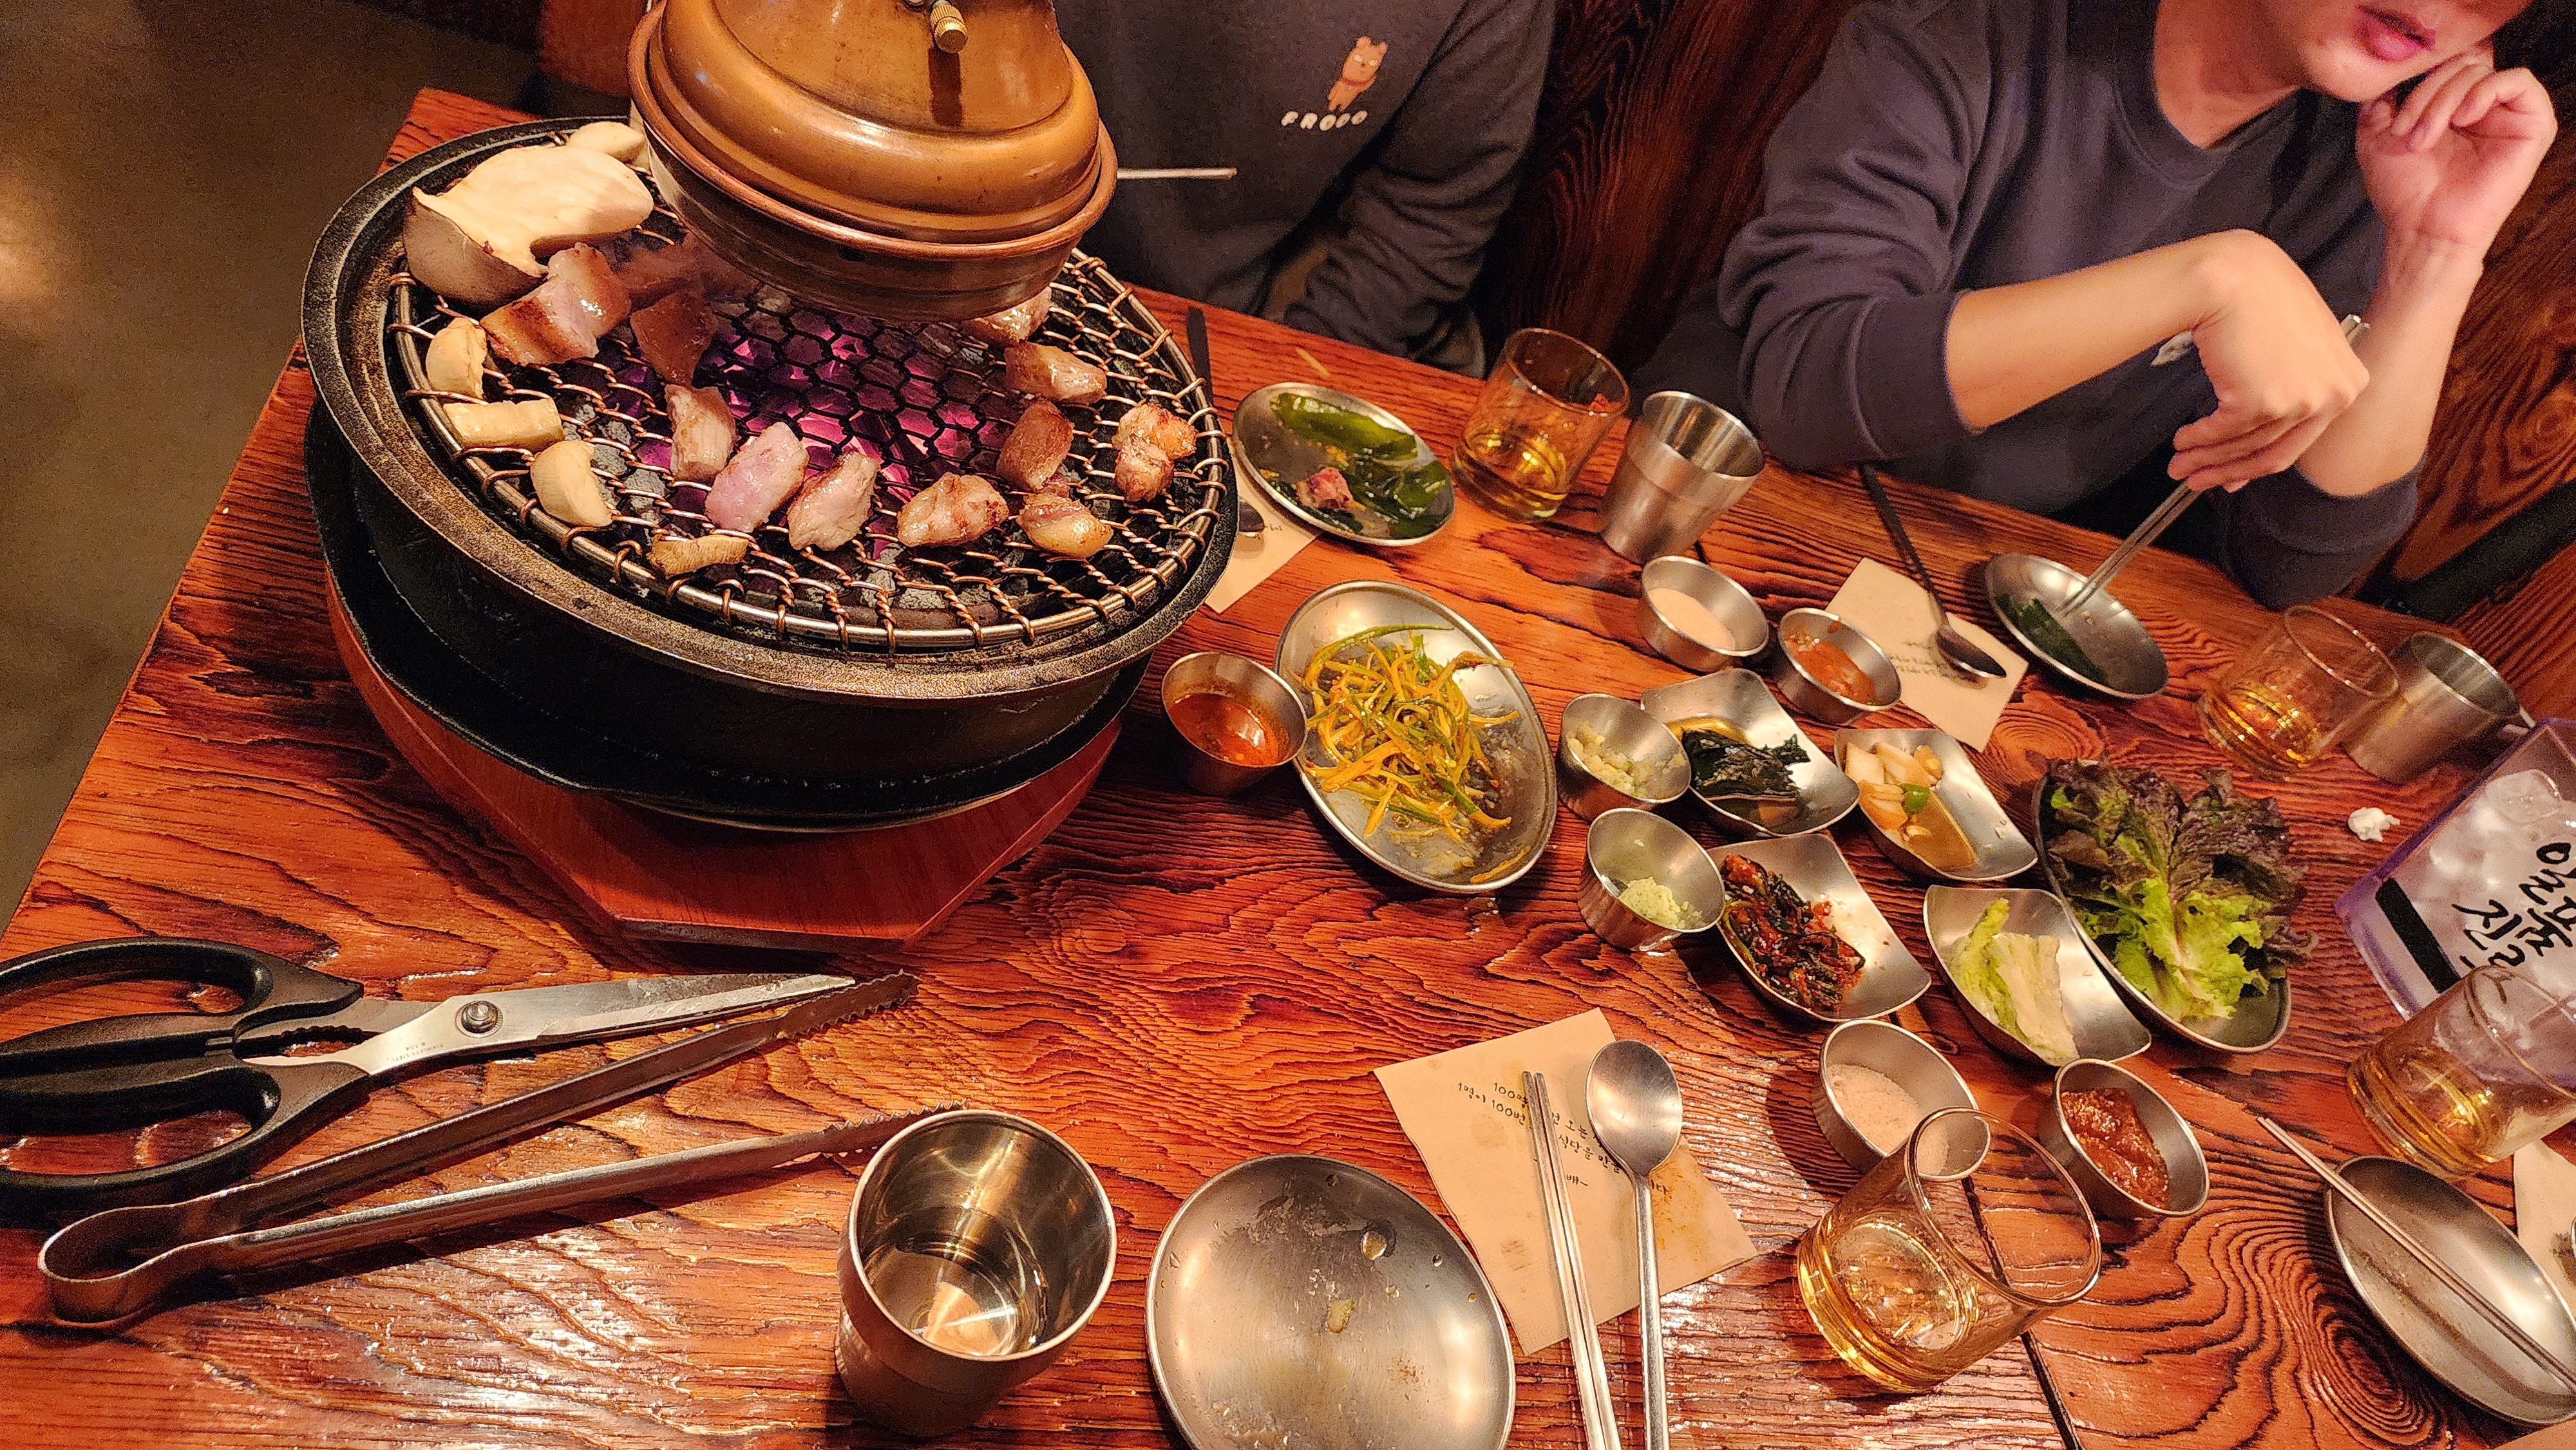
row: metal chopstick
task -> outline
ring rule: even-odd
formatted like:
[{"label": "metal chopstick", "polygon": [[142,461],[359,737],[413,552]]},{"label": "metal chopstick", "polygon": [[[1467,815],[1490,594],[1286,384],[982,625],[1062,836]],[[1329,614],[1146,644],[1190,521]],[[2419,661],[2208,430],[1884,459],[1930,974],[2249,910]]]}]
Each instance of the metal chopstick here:
[{"label": "metal chopstick", "polygon": [[1117,180],[1121,182],[1157,180],[1231,180],[1237,177],[1239,168],[1228,167],[1118,168]]},{"label": "metal chopstick", "polygon": [[2062,616],[2076,612],[2129,564],[2139,552],[2153,543],[2199,495],[2187,483],[2177,487],[2158,508],[2136,527],[2056,611]]},{"label": "metal chopstick", "polygon": [[1619,1437],[1602,1352],[1583,1274],[1576,1225],[1565,1191],[1554,1144],[1554,1121],[1543,1073],[1524,1071],[1524,1089],[1541,1176],[1556,1270],[1572,1348],[1587,1445],[1592,1450],[1619,1450]]},{"label": "metal chopstick", "polygon": [[2551,1371],[2570,1387],[2576,1387],[2576,1367],[2572,1367],[2536,1341],[2525,1330],[2344,1179],[2340,1172],[2319,1158],[2274,1121],[2257,1113],[2251,1116],[2300,1159],[2334,1191],[2368,1218],[2376,1227],[2537,1364]]}]

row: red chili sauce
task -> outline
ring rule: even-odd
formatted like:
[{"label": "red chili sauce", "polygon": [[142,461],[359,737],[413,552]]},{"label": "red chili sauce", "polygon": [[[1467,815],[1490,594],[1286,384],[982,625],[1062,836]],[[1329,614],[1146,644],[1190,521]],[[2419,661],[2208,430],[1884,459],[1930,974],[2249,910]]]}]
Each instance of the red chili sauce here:
[{"label": "red chili sauce", "polygon": [[1221,760],[1242,766],[1265,767],[1280,764],[1294,751],[1297,742],[1276,724],[1234,696],[1215,691],[1187,694],[1171,702],[1167,712],[1175,728],[1192,744]]},{"label": "red chili sauce", "polygon": [[1809,674],[1828,689],[1850,700],[1867,701],[1876,698],[1876,688],[1869,678],[1844,650],[1817,635],[1784,637],[1783,647]]},{"label": "red chili sauce", "polygon": [[2061,1099],[2060,1110],[2081,1150],[2110,1182],[2139,1200],[2157,1208],[2168,1207],[2170,1198],[2168,1167],[2127,1093],[2114,1089],[2097,1089],[2071,1092]]}]

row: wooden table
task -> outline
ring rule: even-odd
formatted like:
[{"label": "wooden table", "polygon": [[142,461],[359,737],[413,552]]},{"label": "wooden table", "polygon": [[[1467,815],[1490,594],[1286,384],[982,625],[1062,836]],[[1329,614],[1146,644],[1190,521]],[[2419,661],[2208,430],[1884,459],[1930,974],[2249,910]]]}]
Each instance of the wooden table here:
[{"label": "wooden table", "polygon": [[[1927,1397],[1880,1397],[1830,1356],[1797,1302],[1785,1249],[1852,1180],[1807,1112],[1818,1034],[1776,1021],[1731,972],[1606,949],[1575,908],[1583,823],[1565,815],[1542,866],[1491,901],[1424,894],[1366,867],[1324,830],[1285,776],[1228,801],[1181,793],[1163,773],[1151,678],[1095,792],[1064,826],[904,960],[925,979],[918,1006],[799,1043],[382,1195],[390,1199],[961,1095],[1043,1120],[1098,1166],[1120,1213],[1120,1273],[1105,1308],[1060,1364],[994,1413],[978,1437],[1027,1443],[1166,1444],[1142,1346],[1142,1286],[1151,1243],[1192,1188],[1246,1156],[1307,1149],[1355,1160],[1436,1201],[1370,1070],[1596,1008],[1673,1056],[1689,1099],[1688,1141],[1734,1202],[1761,1255],[1664,1302],[1678,1444],[2055,1446],[2060,1440],[2030,1362],[2007,1351]],[[825,1167],[257,1279],[105,1334],[48,1325],[26,1227],[0,1232],[0,1438],[14,1444],[867,1444],[829,1370],[835,1238],[852,1174]],[[392,751],[333,655],[299,451],[314,393],[299,357],[286,369],[1,948],[141,933],[222,937],[319,963],[401,998],[700,966],[715,958],[604,934],[491,830],[445,805]],[[2318,1189],[2248,1121],[2255,1106],[2349,1152],[2370,1146],[2341,1084],[2341,1066],[2393,1016],[2331,917],[2331,900],[2381,855],[2339,824],[2364,799],[2419,824],[2463,781],[2456,769],[2392,791],[2338,757],[2277,789],[2312,873],[2300,921],[2326,943],[2297,979],[2298,1020],[2282,1046],[2249,1062],[2202,1059],[2160,1039],[2142,1068],[2197,1123],[2214,1164],[2210,1209],[2180,1227],[2112,1227],[2097,1295],[2038,1335],[2051,1376],[2088,1445],[2484,1445],[2504,1433],[2431,1384],[2378,1332],[2328,1263]],[[1266,657],[1288,613],[1315,588],[1353,577],[1398,577],[1457,605],[1516,664],[1549,720],[1582,691],[1635,694],[1684,675],[1644,646],[1634,623],[1635,571],[1586,532],[1614,438],[1560,526],[1513,526],[1469,505],[1431,546],[1371,554],[1320,541],[1225,615],[1198,615],[1157,656],[1215,647]],[[2210,568],[2154,552],[2120,586],[2172,656],[2174,688],[2127,710],[2027,684],[1979,767],[2023,796],[2051,758],[2102,753],[2181,776],[2222,761],[2197,733],[2190,704],[2210,672],[2266,618]],[[1702,544],[1773,611],[1824,601],[1861,557],[1892,551],[1856,486],[1773,470]],[[1473,382],[1221,312],[1210,329],[1221,400],[1322,364],[1438,441],[1454,438],[1477,391]],[[287,1162],[360,1143],[601,1061],[592,1047],[430,1073],[382,1091]],[[1897,497],[1954,604],[1973,563],[2006,548],[2089,562],[2109,541],[2015,512],[1900,486]],[[1948,1048],[1989,1107],[2030,1118],[2045,1079],[1997,1059],[1939,990],[1905,1016]],[[1578,1443],[1565,1349],[1521,1366],[1517,1443]],[[423,92],[394,155],[511,118],[456,96]],[[1919,956],[1919,894],[1846,830],[1850,858]],[[1606,1337],[1633,1427],[1633,1320]],[[0,1033],[56,1019],[21,1009]]]}]

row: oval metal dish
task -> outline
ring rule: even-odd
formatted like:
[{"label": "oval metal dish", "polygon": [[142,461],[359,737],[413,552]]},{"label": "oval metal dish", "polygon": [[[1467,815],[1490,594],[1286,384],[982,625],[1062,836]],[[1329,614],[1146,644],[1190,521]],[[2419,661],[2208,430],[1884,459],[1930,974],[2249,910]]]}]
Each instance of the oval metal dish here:
[{"label": "oval metal dish", "polygon": [[1348,393],[1307,383],[1283,382],[1264,386],[1247,395],[1233,415],[1232,431],[1248,469],[1274,503],[1307,526],[1357,544],[1379,548],[1404,548],[1422,543],[1444,528],[1455,512],[1454,479],[1440,483],[1430,517],[1416,521],[1383,520],[1384,533],[1371,534],[1367,528],[1382,515],[1333,513],[1311,508],[1295,496],[1295,485],[1332,461],[1320,445],[1291,431],[1271,410],[1272,400],[1283,395],[1302,396],[1352,411],[1413,438],[1416,452],[1395,466],[1410,468],[1442,462],[1404,420],[1378,405]]},{"label": "oval metal dish", "polygon": [[[2224,1053],[2244,1055],[2262,1052],[2274,1046],[2288,1030],[2292,1012],[2290,983],[2286,978],[2270,985],[2262,994],[2241,999],[2236,1011],[2228,1017],[2185,1020],[2171,1016],[2147,994],[2138,990],[2120,973],[2108,955],[2076,917],[2076,935],[2103,977],[2107,978],[2140,1019],[2195,1044]],[[2064,878],[2045,844],[2055,833],[2044,779],[2037,793],[2036,818],[2040,863],[2050,891],[2075,915]]]},{"label": "oval metal dish", "polygon": [[2023,1062],[2048,1066],[2039,1055],[1967,1000],[1950,968],[1951,949],[1974,928],[1976,921],[1995,900],[2007,904],[2004,932],[2057,938],[2061,997],[2078,1057],[2114,1063],[2147,1050],[2152,1036],[2103,979],[2086,947],[2079,944],[2084,934],[2061,899],[2046,891],[2027,889],[1980,889],[1934,885],[1926,888],[1923,915],[1927,940],[1974,1030],[2001,1054]]},{"label": "oval metal dish", "polygon": [[1863,968],[1838,1014],[1820,1012],[1795,999],[1770,982],[1737,939],[1721,904],[1717,932],[1755,992],[1781,1010],[1814,1023],[1830,1024],[1886,1016],[1918,1000],[1931,985],[1931,975],[1909,951],[1858,880],[1829,834],[1813,833],[1777,840],[1746,842],[1720,848],[1710,854],[1722,870],[1727,856],[1742,856],[1776,874],[1809,903],[1830,901],[1837,933],[1862,957]]},{"label": "oval metal dish", "polygon": [[1835,756],[1838,766],[1849,759],[1849,753],[1885,743],[1908,755],[1919,746],[1931,748],[1944,773],[1932,790],[1977,854],[1968,869],[1957,872],[1942,871],[1896,840],[1863,810],[1862,818],[1872,838],[1891,862],[1916,878],[1970,884],[2005,880],[2035,865],[2038,852],[2013,823],[1957,740],[1946,732],[1932,729],[1846,730],[1837,731]]},{"label": "oval metal dish", "polygon": [[1434,1213],[1383,1177],[1343,1162],[1303,1154],[1248,1160],[1216,1175],[1185,1200],[1156,1248],[1147,1287],[1145,1327],[1153,1378],[1181,1435],[1195,1450],[1236,1450],[1242,1446],[1405,1447],[1409,1450],[1499,1450],[1508,1440],[1515,1402],[1514,1363],[1500,1308],[1473,1255]]},{"label": "oval metal dish", "polygon": [[[2168,659],[2140,620],[2106,588],[2070,617],[2057,609],[2080,590],[2087,576],[2055,561],[2016,552],[1995,555],[1984,566],[1985,587],[1991,611],[2021,649],[2056,677],[2081,689],[2116,699],[2135,702],[2161,693],[2169,681]],[[2004,606],[2010,598],[2034,598],[2057,615],[2058,622],[2109,678],[2097,681],[2060,662],[2023,631]]]},{"label": "oval metal dish", "polygon": [[1297,686],[1316,650],[1356,632],[1386,625],[1419,626],[1425,650],[1442,662],[1471,651],[1492,662],[1453,675],[1476,714],[1514,713],[1513,719],[1484,728],[1483,743],[1510,824],[1487,837],[1471,855],[1446,838],[1426,832],[1401,833],[1390,820],[1363,834],[1371,804],[1352,791],[1320,792],[1312,773],[1314,744],[1311,736],[1297,759],[1299,780],[1318,810],[1340,835],[1373,861],[1411,883],[1444,892],[1474,894],[1496,892],[1524,875],[1544,851],[1558,806],[1554,757],[1534,700],[1495,647],[1465,619],[1418,590],[1383,581],[1352,581],[1323,589],[1301,604],[1281,631],[1274,662],[1277,672]]},{"label": "oval metal dish", "polygon": [[1736,838],[1785,838],[1824,829],[1836,823],[1858,803],[1858,788],[1811,739],[1774,697],[1760,675],[1745,669],[1731,669],[1646,691],[1639,701],[1645,710],[1669,726],[1710,717],[1732,726],[1747,743],[1762,748],[1795,741],[1807,759],[1789,769],[1800,796],[1795,809],[1742,804],[1722,806],[1692,790],[1721,832]]}]

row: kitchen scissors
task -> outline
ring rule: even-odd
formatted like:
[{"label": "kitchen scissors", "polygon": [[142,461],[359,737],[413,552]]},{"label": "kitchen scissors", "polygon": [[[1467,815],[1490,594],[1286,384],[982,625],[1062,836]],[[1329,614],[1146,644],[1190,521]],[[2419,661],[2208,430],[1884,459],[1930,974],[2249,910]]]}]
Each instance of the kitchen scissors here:
[{"label": "kitchen scissors", "polygon": [[[240,999],[233,1011],[131,1014],[71,1023],[0,1042],[0,1136],[88,1133],[145,1127],[219,1109],[239,1114],[249,1127],[228,1141],[176,1161],[113,1173],[43,1173],[0,1168],[0,1209],[91,1208],[181,1198],[236,1179],[348,1109],[382,1079],[439,1062],[650,1032],[784,1005],[851,986],[841,975],[737,974],[644,978],[472,994],[427,1003],[363,997],[361,985],[235,944],[184,938],[132,938],[76,943],[0,962],[0,995],[73,982],[160,980],[223,988]],[[340,1051],[291,1057],[274,1055],[300,1043],[363,1038]]]}]

